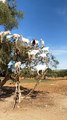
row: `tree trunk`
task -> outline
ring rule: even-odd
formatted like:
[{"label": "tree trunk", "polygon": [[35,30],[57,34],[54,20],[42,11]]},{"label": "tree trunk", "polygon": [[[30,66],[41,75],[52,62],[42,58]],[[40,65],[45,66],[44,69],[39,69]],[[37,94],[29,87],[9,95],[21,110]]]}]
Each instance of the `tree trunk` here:
[{"label": "tree trunk", "polygon": [[8,79],[9,81],[9,76],[7,74],[4,79],[0,82],[0,86],[2,87],[7,81]]},{"label": "tree trunk", "polygon": [[4,79],[1,81],[0,82],[0,87],[2,87],[7,81],[11,79],[11,80],[15,82],[16,80],[16,78],[9,75],[6,75]]}]

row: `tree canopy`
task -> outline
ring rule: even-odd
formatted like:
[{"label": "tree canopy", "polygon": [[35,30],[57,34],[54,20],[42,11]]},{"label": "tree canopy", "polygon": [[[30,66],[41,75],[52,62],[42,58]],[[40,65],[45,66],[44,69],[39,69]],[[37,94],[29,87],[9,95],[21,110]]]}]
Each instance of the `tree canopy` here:
[{"label": "tree canopy", "polygon": [[18,47],[16,47],[16,44],[6,40],[6,38],[4,42],[0,44],[0,73],[2,70],[2,73],[5,72],[5,75],[9,73],[8,65],[10,61],[16,61],[14,62],[18,61],[22,61],[22,63],[25,63],[27,60],[28,59],[27,50],[25,47],[21,46],[22,45],[20,40],[20,43],[18,40]]},{"label": "tree canopy", "polygon": [[7,30],[12,30],[14,28],[18,28],[18,24],[20,19],[23,18],[23,12],[18,10],[17,9],[16,3],[15,0],[8,0],[6,1],[8,2],[4,3],[0,1],[0,25],[3,25],[6,31]]},{"label": "tree canopy", "polygon": [[[38,64],[38,63],[42,64],[46,63],[45,64],[52,67],[56,67],[58,64],[59,63],[53,55],[48,52],[44,51],[42,51],[42,49],[38,47],[39,48],[34,48],[33,47],[29,45],[30,46],[24,46],[22,40],[21,42],[18,38],[17,42],[15,41],[16,42],[11,42],[11,41],[6,39],[6,37],[4,37],[4,39],[0,44],[0,71],[2,71],[3,72],[4,70],[6,74],[8,71],[8,65],[10,61],[16,61],[14,62],[19,61],[21,61],[23,65],[24,62],[27,66],[27,67],[31,67],[32,68]],[[35,59],[29,59],[28,53],[30,49],[30,51],[36,50],[34,51],[36,51],[38,49],[38,53],[35,55]],[[44,56],[44,58],[39,55],[43,54],[41,53],[46,54],[46,59]]]}]

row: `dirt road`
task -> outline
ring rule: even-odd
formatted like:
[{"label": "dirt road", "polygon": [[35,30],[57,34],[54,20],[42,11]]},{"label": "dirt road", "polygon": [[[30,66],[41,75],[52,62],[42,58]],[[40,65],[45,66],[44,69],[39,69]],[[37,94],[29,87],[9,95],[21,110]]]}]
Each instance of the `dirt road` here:
[{"label": "dirt road", "polygon": [[[22,99],[22,101],[20,105],[15,107],[15,109],[13,109],[14,103],[14,95],[5,97],[6,94],[4,92],[3,98],[1,94],[0,105],[0,120],[67,120],[67,81],[56,81],[54,82],[50,82],[50,84],[48,83],[42,83],[38,86],[36,90],[30,98]],[[28,88],[28,89],[34,86],[34,84],[29,84],[25,83],[24,85],[23,83],[23,86]],[[8,88],[7,92],[7,94],[9,90]]]}]

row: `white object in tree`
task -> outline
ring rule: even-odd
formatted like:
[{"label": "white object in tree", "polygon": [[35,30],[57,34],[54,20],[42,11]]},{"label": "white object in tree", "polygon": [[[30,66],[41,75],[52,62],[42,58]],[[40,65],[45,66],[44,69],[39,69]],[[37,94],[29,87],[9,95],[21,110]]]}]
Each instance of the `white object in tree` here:
[{"label": "white object in tree", "polygon": [[45,40],[41,39],[41,47],[42,49],[45,45],[44,41]]},{"label": "white object in tree", "polygon": [[38,56],[43,58],[48,56],[46,56],[46,53],[45,53],[43,53],[39,55]]},{"label": "white object in tree", "polygon": [[36,70],[38,75],[39,75],[39,71],[42,71],[42,75],[43,73],[47,68],[46,64],[43,65],[39,64],[41,65],[37,65],[33,68]]},{"label": "white object in tree", "polygon": [[6,3],[6,0],[0,0],[1,2]]},{"label": "white object in tree", "polygon": [[22,36],[22,42],[27,44],[28,46],[30,42],[30,40],[29,39]]},{"label": "white object in tree", "polygon": [[38,47],[39,45],[39,41],[35,39],[36,40],[31,41],[31,45],[34,46]]},{"label": "white object in tree", "polygon": [[15,63],[15,67],[16,73],[20,72],[21,64],[21,62],[19,61]]},{"label": "white object in tree", "polygon": [[29,52],[28,50],[28,54],[29,60],[30,58],[35,59],[35,55],[40,51],[38,50],[30,50]]},{"label": "white object in tree", "polygon": [[49,51],[49,47],[45,47],[40,50],[45,51],[49,52],[47,51]]}]

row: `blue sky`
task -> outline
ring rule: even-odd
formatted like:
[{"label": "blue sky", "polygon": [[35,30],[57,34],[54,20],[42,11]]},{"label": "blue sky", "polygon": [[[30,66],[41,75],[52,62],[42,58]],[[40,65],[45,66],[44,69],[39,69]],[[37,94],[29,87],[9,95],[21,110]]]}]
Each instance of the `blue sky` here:
[{"label": "blue sky", "polygon": [[[21,22],[20,20],[19,28],[11,31],[13,32],[11,33],[21,33],[23,36],[28,38],[32,40],[33,39],[35,38],[39,40],[42,38],[45,42],[45,45],[48,46],[49,46],[50,50],[56,57],[59,61],[60,63],[58,67],[60,70],[60,68],[65,69],[67,68],[67,0],[17,0],[17,7],[18,9],[23,11],[24,13],[24,18]],[[0,32],[2,28],[0,26]]]}]

